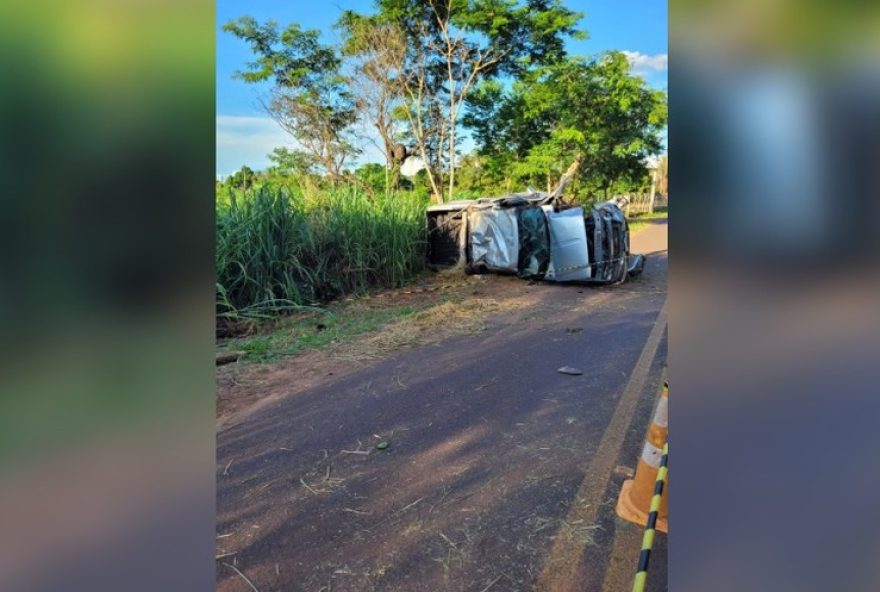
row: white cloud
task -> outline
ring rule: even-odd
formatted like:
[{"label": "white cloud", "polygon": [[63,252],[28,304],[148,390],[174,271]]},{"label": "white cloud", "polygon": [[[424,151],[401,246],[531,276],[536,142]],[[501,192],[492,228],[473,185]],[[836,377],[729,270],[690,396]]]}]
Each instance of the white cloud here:
[{"label": "white cloud", "polygon": [[668,54],[647,55],[636,51],[628,51],[626,50],[621,52],[626,56],[633,68],[637,73],[644,73],[664,71],[668,69]]},{"label": "white cloud", "polygon": [[231,174],[245,164],[255,170],[264,168],[270,164],[267,155],[275,148],[281,146],[293,147],[294,142],[290,135],[283,130],[270,118],[257,116],[245,116],[217,115],[216,120],[216,173],[224,175]]}]

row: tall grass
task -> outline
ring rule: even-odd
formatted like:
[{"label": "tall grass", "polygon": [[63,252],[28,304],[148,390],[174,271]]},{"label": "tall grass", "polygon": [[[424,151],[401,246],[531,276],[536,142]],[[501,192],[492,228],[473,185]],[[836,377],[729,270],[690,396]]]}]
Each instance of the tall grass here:
[{"label": "tall grass", "polygon": [[347,294],[360,292],[372,287],[401,285],[425,267],[424,198],[403,194],[380,197],[377,202],[352,187],[329,190],[309,199],[288,189],[260,188],[247,193],[233,193],[218,201],[216,246],[217,312],[220,317],[257,316],[290,308],[319,304]]}]

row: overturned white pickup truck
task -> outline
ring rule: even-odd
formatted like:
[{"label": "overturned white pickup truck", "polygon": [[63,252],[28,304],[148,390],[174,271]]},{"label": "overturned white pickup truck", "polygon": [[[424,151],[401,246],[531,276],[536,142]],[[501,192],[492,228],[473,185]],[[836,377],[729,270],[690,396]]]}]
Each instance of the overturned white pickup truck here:
[{"label": "overturned white pickup truck", "polygon": [[644,266],[644,255],[630,255],[628,225],[619,201],[601,202],[585,212],[584,208],[567,204],[554,193],[531,191],[494,198],[456,201],[429,207],[427,211],[428,261],[434,269],[462,265],[470,273],[503,273],[536,280],[589,284],[606,284],[620,282],[641,272]]}]

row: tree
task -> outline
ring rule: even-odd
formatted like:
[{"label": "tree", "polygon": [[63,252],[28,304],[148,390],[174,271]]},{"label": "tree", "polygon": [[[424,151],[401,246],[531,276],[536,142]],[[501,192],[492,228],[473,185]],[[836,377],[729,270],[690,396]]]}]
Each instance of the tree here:
[{"label": "tree", "polygon": [[[380,22],[374,17],[367,17],[345,10],[337,25],[343,36],[342,53],[346,60],[347,79],[353,95],[355,107],[367,131],[362,137],[383,152],[386,162],[385,185],[386,191],[396,182],[398,171],[395,170],[394,182],[390,178],[389,171],[399,166],[399,159],[395,153],[395,146],[399,146],[398,142],[400,117],[396,116],[400,103],[399,77],[405,62],[406,50],[406,38],[402,31],[392,23]],[[378,141],[372,132],[378,133]]]},{"label": "tree", "polygon": [[564,37],[572,35],[583,36],[575,27],[582,15],[562,6],[562,0],[397,0],[378,0],[378,21],[395,24],[407,37],[406,61],[399,79],[407,107],[404,111],[412,135],[422,158],[429,164],[428,177],[437,198],[442,200],[443,170],[447,169],[446,190],[448,198],[452,199],[455,186],[456,150],[459,139],[458,126],[465,102],[472,89],[482,80],[506,74],[516,76],[538,65],[553,63],[565,57]]},{"label": "tree", "polygon": [[248,83],[271,82],[270,98],[262,103],[268,114],[303,147],[334,181],[342,179],[346,160],[357,152],[352,142],[351,129],[355,119],[355,110],[350,92],[340,72],[341,61],[333,49],[320,43],[318,30],[303,30],[296,22],[279,32],[277,23],[271,20],[261,24],[252,17],[246,16],[226,23],[222,29],[249,43],[256,58],[245,70],[236,73],[236,77]]},{"label": "tree", "polygon": [[269,185],[284,186],[297,185],[302,195],[317,194],[322,184],[322,177],[317,173],[318,165],[315,158],[309,152],[283,147],[277,147],[267,156],[273,164],[266,170]]},{"label": "tree", "polygon": [[314,174],[315,158],[307,152],[297,150],[293,150],[283,147],[277,147],[267,156],[273,164],[269,171],[273,175],[284,177],[296,175],[310,175]]},{"label": "tree", "polygon": [[468,112],[463,122],[472,129],[480,154],[486,157],[495,176],[512,174],[521,181],[549,188],[556,184],[569,163],[578,159],[581,183],[587,190],[607,192],[616,182],[640,183],[645,174],[644,157],[659,152],[661,145],[659,134],[667,121],[665,93],[650,90],[641,78],[633,76],[625,56],[617,52],[608,52],[588,61],[578,58],[570,58],[528,73],[506,90],[496,82],[483,83],[468,100]]},{"label": "tree", "polygon": [[[647,156],[657,154],[662,148],[660,133],[667,123],[668,115],[665,93],[648,88],[642,79],[631,74],[629,61],[621,52],[610,52],[600,56],[587,66],[584,90],[595,89],[587,105],[578,105],[567,124],[576,126],[584,124],[584,129],[595,130],[584,143],[585,165],[590,174],[607,196],[608,189],[616,182],[623,179],[638,183],[645,175],[644,161]],[[576,70],[573,89],[578,95],[569,95],[571,100],[580,95]]]},{"label": "tree", "polygon": [[478,147],[479,172],[467,178],[468,189],[481,184],[509,189],[514,181],[552,188],[572,160],[579,162],[582,184],[590,190],[607,192],[618,183],[640,184],[644,173],[643,158],[660,150],[659,132],[666,123],[665,94],[648,89],[643,80],[632,75],[625,55],[612,51],[591,60],[567,58],[564,47],[565,37],[586,35],[575,27],[582,16],[562,6],[562,0],[376,0],[377,12],[371,16],[345,11],[337,24],[344,40],[338,51],[320,43],[318,33],[293,24],[279,32],[276,22],[259,23],[247,16],[225,24],[224,30],[248,42],[257,59],[236,76],[249,83],[271,82],[271,98],[264,103],[268,113],[295,138],[313,167],[323,170],[331,180],[349,179],[373,194],[375,183],[351,172],[356,137],[373,143],[385,155],[385,189],[389,190],[398,142],[407,141],[428,165],[424,174],[437,201],[455,197],[461,124],[470,129]]},{"label": "tree", "polygon": [[365,184],[371,187],[376,191],[382,191],[386,187],[387,168],[381,164],[375,163],[368,163],[359,167],[354,174]]},{"label": "tree", "polygon": [[245,165],[241,167],[241,169],[229,177],[228,182],[229,186],[232,187],[243,190],[247,190],[253,186],[256,179],[256,174],[251,168]]}]

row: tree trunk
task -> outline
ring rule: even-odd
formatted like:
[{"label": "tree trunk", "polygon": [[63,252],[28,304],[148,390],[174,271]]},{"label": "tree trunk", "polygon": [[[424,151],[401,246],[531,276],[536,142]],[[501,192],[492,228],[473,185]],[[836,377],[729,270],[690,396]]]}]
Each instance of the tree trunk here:
[{"label": "tree trunk", "polygon": [[455,129],[456,125],[454,109],[451,113],[449,144],[449,162],[450,168],[448,188],[448,200],[451,201],[453,200],[455,173]]},{"label": "tree trunk", "polygon": [[[556,197],[561,198],[566,188],[574,177],[580,165],[582,156],[578,155],[562,176],[556,188],[550,193]],[[549,191],[549,185],[550,179],[548,174],[548,193]]]}]

